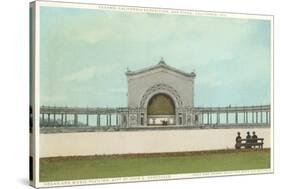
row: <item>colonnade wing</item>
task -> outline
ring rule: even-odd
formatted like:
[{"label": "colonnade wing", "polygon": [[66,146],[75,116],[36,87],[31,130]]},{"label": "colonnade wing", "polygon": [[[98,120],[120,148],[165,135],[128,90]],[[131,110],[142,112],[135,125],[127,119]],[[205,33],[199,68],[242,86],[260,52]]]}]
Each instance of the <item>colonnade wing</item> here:
[{"label": "colonnade wing", "polygon": [[232,106],[226,107],[214,107],[196,108],[196,112],[200,112],[200,123],[198,124],[205,125],[258,125],[262,125],[269,126],[270,124],[270,105],[264,105],[262,106],[244,106],[230,107]]},{"label": "colonnade wing", "polygon": [[120,126],[121,124],[122,116],[129,111],[125,108],[84,108],[62,107],[56,107],[42,106],[40,109],[40,125],[44,127],[50,127],[54,126],[61,127],[79,127],[88,126]]},{"label": "colonnade wing", "polygon": [[[147,111],[143,108],[86,108],[64,107],[58,107],[42,106],[40,109],[40,127],[85,127],[94,126],[98,127],[102,126],[113,127],[115,126],[120,127],[138,127],[142,126],[151,127],[147,124],[146,115]],[[176,126],[204,127],[205,126],[226,126],[233,125],[250,126],[259,125],[270,126],[270,116],[271,109],[270,105],[265,105],[261,106],[240,106],[230,107],[232,106],[224,107],[180,107],[177,111],[176,119],[181,119],[176,121]]]}]

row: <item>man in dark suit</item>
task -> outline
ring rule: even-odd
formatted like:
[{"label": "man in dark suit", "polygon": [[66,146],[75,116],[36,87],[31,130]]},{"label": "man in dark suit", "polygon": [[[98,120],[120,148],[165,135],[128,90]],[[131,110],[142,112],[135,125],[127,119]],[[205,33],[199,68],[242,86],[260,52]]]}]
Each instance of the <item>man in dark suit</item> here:
[{"label": "man in dark suit", "polygon": [[236,142],[235,147],[236,149],[240,149],[241,147],[241,139],[240,132],[237,133],[238,136],[236,138]]},{"label": "man in dark suit", "polygon": [[249,131],[247,133],[246,140],[246,144],[245,148],[251,148],[252,139],[251,141],[252,138]]},{"label": "man in dark suit", "polygon": [[252,138],[252,143],[257,143],[257,138],[258,138],[254,130],[253,132],[252,135],[253,133]]}]

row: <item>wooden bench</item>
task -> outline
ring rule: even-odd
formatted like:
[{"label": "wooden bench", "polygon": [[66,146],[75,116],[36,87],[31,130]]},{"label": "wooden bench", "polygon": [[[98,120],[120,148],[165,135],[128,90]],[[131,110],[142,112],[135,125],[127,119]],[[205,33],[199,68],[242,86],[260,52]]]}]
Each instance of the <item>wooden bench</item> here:
[{"label": "wooden bench", "polygon": [[245,148],[245,149],[250,148],[254,148],[259,147],[257,148],[262,149],[263,147],[264,141],[263,143],[264,139],[265,138],[258,138],[254,139],[240,139],[240,140],[236,142],[235,147],[236,149]]}]

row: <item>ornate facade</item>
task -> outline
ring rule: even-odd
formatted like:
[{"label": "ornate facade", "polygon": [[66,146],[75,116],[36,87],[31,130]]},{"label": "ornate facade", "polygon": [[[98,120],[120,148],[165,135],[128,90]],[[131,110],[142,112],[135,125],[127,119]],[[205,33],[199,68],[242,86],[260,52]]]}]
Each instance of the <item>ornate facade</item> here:
[{"label": "ornate facade", "polygon": [[[162,59],[157,65],[137,71],[133,71],[127,70],[126,74],[128,83],[128,107],[116,108],[85,108],[63,107],[55,107],[41,106],[40,111],[40,125],[43,127],[55,127],[88,128],[92,125],[92,128],[137,128],[168,127],[198,127],[203,128],[207,127],[252,126],[270,126],[270,105],[254,106],[218,107],[194,107],[194,81],[196,76],[194,72],[188,73],[183,72],[168,65]],[[82,116],[84,116],[84,121],[80,121]]]},{"label": "ornate facade", "polygon": [[[186,111],[182,110],[187,110],[192,108],[194,104],[194,85],[195,73],[186,73],[167,65],[162,58],[161,61],[155,66],[136,71],[132,71],[128,70],[126,74],[128,82],[128,108],[139,108],[144,111],[139,111],[141,119],[136,125],[180,125],[185,124],[186,120],[185,117]],[[150,105],[149,103],[153,98],[155,102],[159,101],[157,105],[153,104],[160,109],[165,107],[165,103],[173,102],[170,108],[174,108],[173,110],[169,109],[162,113],[148,112]],[[170,99],[165,101],[160,102],[159,98],[164,98],[163,95]],[[188,115],[191,117],[194,115]]]}]

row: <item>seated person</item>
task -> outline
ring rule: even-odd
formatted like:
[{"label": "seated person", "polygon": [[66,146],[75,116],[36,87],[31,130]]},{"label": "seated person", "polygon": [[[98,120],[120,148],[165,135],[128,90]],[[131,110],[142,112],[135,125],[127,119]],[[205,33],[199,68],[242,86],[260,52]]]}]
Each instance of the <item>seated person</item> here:
[{"label": "seated person", "polygon": [[240,149],[241,147],[241,139],[242,139],[240,135],[240,132],[237,133],[238,136],[236,138],[236,142],[235,147],[236,149]]},{"label": "seated person", "polygon": [[249,144],[244,147],[246,148],[251,148],[252,139],[251,141],[252,138],[249,131],[247,133],[246,140],[246,144]]},{"label": "seated person", "polygon": [[252,143],[257,143],[257,138],[258,138],[256,134],[255,135],[255,131],[251,134],[253,134],[252,137]]}]

